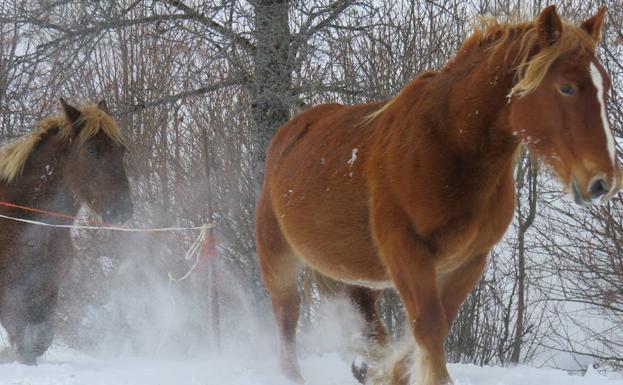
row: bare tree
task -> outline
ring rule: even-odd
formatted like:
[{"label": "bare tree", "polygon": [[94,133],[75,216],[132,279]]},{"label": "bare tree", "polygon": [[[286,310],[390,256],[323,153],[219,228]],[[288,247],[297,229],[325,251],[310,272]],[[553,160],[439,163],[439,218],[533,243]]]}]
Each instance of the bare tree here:
[{"label": "bare tree", "polygon": [[[542,1],[492,0],[452,1],[346,0],[262,0],[225,2],[210,0],[39,1],[7,0],[0,4],[0,134],[8,138],[24,132],[42,116],[57,110],[56,101],[60,95],[80,102],[106,99],[126,132],[130,154],[128,165],[137,209],[134,225],[199,225],[209,221],[216,222],[220,256],[213,270],[199,268],[188,281],[171,289],[177,311],[185,317],[174,334],[172,325],[153,325],[167,330],[169,343],[187,351],[197,335],[210,334],[201,317],[214,316],[204,300],[215,286],[219,292],[221,317],[239,310],[243,296],[227,283],[243,282],[254,306],[263,311],[267,301],[254,256],[253,217],[256,190],[261,182],[265,147],[276,129],[298,111],[312,104],[327,102],[356,103],[392,97],[420,71],[441,68],[459,48],[476,14],[489,14],[512,19],[529,19],[545,5]],[[571,355],[584,367],[590,360],[620,368],[623,345],[615,327],[620,324],[622,303],[620,198],[599,209],[579,210],[564,200],[547,172],[536,173],[537,166],[523,158],[518,161],[516,179],[518,184],[517,215],[511,231],[491,256],[487,271],[462,308],[446,346],[451,360],[484,363],[529,362],[550,353],[549,363],[557,365],[555,351]],[[123,236],[77,232],[75,236],[82,257],[76,261],[69,284],[84,290],[66,291],[59,321],[62,339],[85,348],[98,344],[92,334],[76,333],[76,325],[85,323],[102,332],[108,327],[95,316],[105,309],[122,332],[119,341],[132,335],[133,322],[158,310],[154,302],[166,297],[141,295],[168,282],[168,273],[181,274],[193,265],[181,257],[196,234],[187,233],[172,237]],[[623,118],[621,98],[623,66],[621,62],[623,7],[617,2],[558,0],[559,10],[571,19],[582,20],[604,2],[609,6],[608,22],[600,52],[613,81],[609,113],[616,133],[620,137]],[[400,338],[404,316],[397,295],[387,291],[380,306],[394,338]],[[115,294],[115,285],[140,297],[142,316]],[[137,350],[154,350],[153,344],[135,342]],[[305,310],[311,320],[316,314],[311,306]]]}]

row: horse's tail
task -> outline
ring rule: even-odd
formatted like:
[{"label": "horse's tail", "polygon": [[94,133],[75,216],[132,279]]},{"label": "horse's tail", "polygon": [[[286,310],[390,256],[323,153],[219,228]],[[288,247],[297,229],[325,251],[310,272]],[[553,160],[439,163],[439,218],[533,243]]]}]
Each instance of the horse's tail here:
[{"label": "horse's tail", "polygon": [[323,298],[329,297],[333,297],[344,292],[345,284],[330,278],[309,267],[304,267],[302,271],[302,285],[304,296],[309,305],[316,303]]}]

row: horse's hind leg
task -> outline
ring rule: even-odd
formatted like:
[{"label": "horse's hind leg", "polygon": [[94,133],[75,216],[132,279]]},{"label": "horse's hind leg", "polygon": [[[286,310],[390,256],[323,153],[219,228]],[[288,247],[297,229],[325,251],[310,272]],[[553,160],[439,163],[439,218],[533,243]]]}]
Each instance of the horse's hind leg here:
[{"label": "horse's hind leg", "polygon": [[380,316],[378,309],[378,301],[382,292],[365,287],[349,285],[346,290],[349,297],[354,306],[360,313],[365,323],[363,332],[365,341],[365,346],[362,350],[363,362],[354,362],[351,367],[353,374],[361,383],[365,383],[369,365],[377,365],[384,355],[388,340],[387,330]]},{"label": "horse's hind leg", "polygon": [[381,318],[377,307],[381,291],[375,290],[365,287],[348,285],[347,290],[348,296],[353,304],[360,313],[365,321],[364,334],[367,341],[384,347],[388,341],[388,337],[387,330]]},{"label": "horse's hind leg", "polygon": [[287,243],[281,232],[268,199],[261,199],[258,203],[256,222],[256,239],[259,261],[266,287],[271,294],[273,310],[280,341],[279,361],[281,369],[288,378],[299,383],[303,382],[296,354],[296,332],[299,315],[300,297],[298,290],[298,275],[301,264]]}]

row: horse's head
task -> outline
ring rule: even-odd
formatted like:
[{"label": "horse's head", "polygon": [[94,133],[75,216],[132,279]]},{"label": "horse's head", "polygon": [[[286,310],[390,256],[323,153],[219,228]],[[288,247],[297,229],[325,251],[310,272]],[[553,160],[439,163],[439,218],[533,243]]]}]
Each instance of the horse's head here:
[{"label": "horse's head", "polygon": [[106,102],[102,101],[94,106],[87,106],[80,110],[68,104],[61,98],[61,102],[67,122],[71,122],[71,144],[68,155],[65,175],[66,181],[71,190],[101,216],[106,222],[117,224],[127,221],[132,215],[133,207],[130,195],[129,184],[124,165],[124,155],[126,151],[121,134],[114,120],[107,111]]},{"label": "horse's head", "polygon": [[579,28],[561,22],[553,5],[541,11],[532,31],[521,42],[526,53],[523,62],[519,68],[519,81],[511,93],[511,125],[516,134],[521,136],[531,151],[543,158],[554,170],[573,196],[576,203],[583,205],[604,202],[617,192],[621,185],[621,172],[617,164],[614,139],[607,117],[608,92],[610,85],[609,76],[596,56],[595,48],[599,40],[606,8],[601,8],[596,15],[583,22]]}]

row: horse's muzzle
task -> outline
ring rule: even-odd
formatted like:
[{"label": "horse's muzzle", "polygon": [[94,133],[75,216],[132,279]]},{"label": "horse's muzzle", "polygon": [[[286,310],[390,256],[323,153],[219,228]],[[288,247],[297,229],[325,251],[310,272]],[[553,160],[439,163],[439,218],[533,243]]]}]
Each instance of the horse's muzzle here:
[{"label": "horse's muzzle", "polygon": [[611,188],[610,184],[606,180],[602,175],[593,179],[590,183],[588,187],[589,196],[592,201],[596,201],[602,199],[610,192]]},{"label": "horse's muzzle", "polygon": [[617,190],[608,182],[604,176],[597,176],[592,179],[588,185],[585,193],[583,193],[576,179],[573,177],[572,184],[572,192],[575,203],[584,207],[606,202]]},{"label": "horse's muzzle", "polygon": [[115,207],[107,209],[102,215],[103,220],[107,223],[117,225],[122,224],[128,221],[132,217],[133,213],[133,205],[131,201],[127,201],[122,203]]}]

